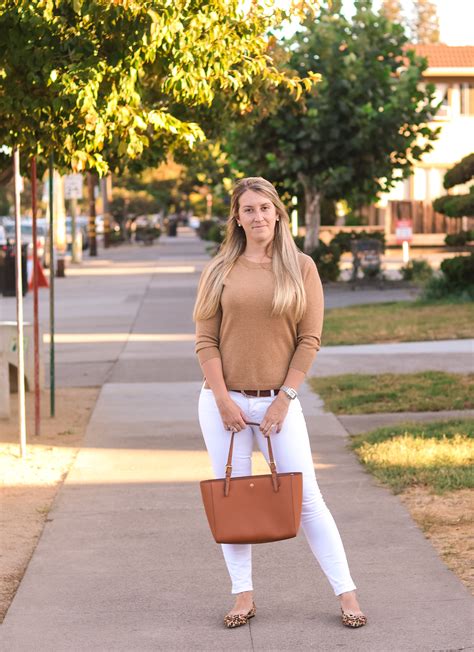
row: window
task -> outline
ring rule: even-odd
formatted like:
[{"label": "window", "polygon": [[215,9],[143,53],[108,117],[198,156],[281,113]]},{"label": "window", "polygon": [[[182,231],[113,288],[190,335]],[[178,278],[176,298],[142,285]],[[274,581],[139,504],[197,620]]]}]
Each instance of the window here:
[{"label": "window", "polygon": [[471,82],[467,83],[460,83],[460,111],[461,115],[474,115],[474,83]]},{"label": "window", "polygon": [[436,113],[435,119],[448,119],[451,117],[452,97],[452,84],[442,84],[436,86],[436,101],[442,100],[442,102]]}]

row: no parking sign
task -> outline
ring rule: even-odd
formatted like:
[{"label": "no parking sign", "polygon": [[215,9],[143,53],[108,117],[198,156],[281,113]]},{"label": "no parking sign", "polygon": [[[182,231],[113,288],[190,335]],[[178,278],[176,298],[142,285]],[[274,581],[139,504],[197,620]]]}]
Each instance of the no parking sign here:
[{"label": "no parking sign", "polygon": [[397,243],[410,242],[412,241],[413,234],[412,221],[411,219],[401,219],[396,221],[396,239]]}]

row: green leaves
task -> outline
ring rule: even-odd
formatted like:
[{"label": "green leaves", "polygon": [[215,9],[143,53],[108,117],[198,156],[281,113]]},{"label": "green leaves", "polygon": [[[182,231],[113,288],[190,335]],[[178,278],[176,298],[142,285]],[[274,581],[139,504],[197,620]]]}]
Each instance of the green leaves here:
[{"label": "green leaves", "polygon": [[287,75],[273,65],[266,34],[280,15],[270,13],[256,2],[244,13],[238,0],[177,3],[170,0],[27,0],[4,0],[0,9],[0,141],[7,145],[20,145],[26,155],[54,152],[59,165],[79,170],[94,167],[101,172],[126,166],[133,159],[143,159],[144,164],[154,164],[175,148],[188,148],[204,137],[204,131],[192,117],[201,107],[211,107],[216,102],[227,110],[244,111],[254,103],[263,84],[270,88],[284,87],[296,97],[310,89],[311,80]]},{"label": "green leaves", "polygon": [[[381,191],[393,186],[397,178],[407,175],[413,163],[429,151],[438,131],[428,126],[434,107],[434,88],[421,88],[422,73],[426,64],[412,52],[406,52],[406,39],[402,29],[374,11],[369,0],[359,0],[356,4],[356,13],[351,21],[333,9],[323,9],[318,20],[310,16],[288,44],[288,68],[306,74],[320,74],[320,82],[302,94],[300,103],[286,92],[281,93],[279,105],[250,128],[245,122],[232,137],[231,150],[238,165],[249,174],[261,174],[276,182],[289,178],[305,178],[314,191],[334,200],[345,198],[355,205],[372,202]],[[298,188],[293,181],[293,192]]]}]

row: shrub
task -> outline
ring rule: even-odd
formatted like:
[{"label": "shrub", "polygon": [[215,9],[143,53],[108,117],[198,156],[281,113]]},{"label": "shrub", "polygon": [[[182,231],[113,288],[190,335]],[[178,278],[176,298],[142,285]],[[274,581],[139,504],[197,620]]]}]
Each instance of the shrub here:
[{"label": "shrub", "polygon": [[422,299],[434,300],[452,297],[465,301],[474,301],[474,252],[467,256],[457,256],[443,261],[440,266],[442,276],[434,276],[425,286]]},{"label": "shrub", "polygon": [[360,232],[352,231],[348,232],[342,231],[335,235],[332,239],[330,244],[338,245],[342,253],[351,251],[351,243],[356,240],[364,239],[368,238],[377,240],[381,242],[383,247],[382,254],[385,250],[385,234],[380,232],[368,232],[364,230]]},{"label": "shrub", "polygon": [[109,234],[109,244],[113,245],[118,244],[125,242],[125,236],[121,229],[120,231],[111,231]]},{"label": "shrub", "polygon": [[423,260],[411,260],[404,266],[400,268],[402,274],[402,278],[407,281],[412,281],[419,284],[423,284],[433,277],[433,270],[427,261]]},{"label": "shrub", "polygon": [[136,231],[135,236],[136,241],[144,241],[148,239],[155,240],[161,236],[161,230],[159,226],[155,226],[150,224],[151,225],[137,227]]},{"label": "shrub", "polygon": [[458,256],[443,260],[440,267],[449,284],[455,292],[463,290],[470,285],[474,285],[474,253],[472,253],[468,256]]},{"label": "shrub", "polygon": [[474,230],[468,231],[462,231],[458,233],[446,235],[445,240],[445,244],[448,246],[463,246],[470,242],[474,240]]},{"label": "shrub", "polygon": [[359,226],[363,225],[363,217],[355,213],[351,212],[345,216],[345,225],[348,226]]},{"label": "shrub", "polygon": [[200,224],[197,230],[199,237],[204,240],[209,240],[209,231],[219,222],[215,218],[207,220],[201,220]]},{"label": "shrub", "polygon": [[208,232],[207,236],[207,240],[218,243],[222,243],[224,239],[226,231],[226,224],[216,223],[211,226]]},{"label": "shrub", "polygon": [[315,262],[322,281],[337,281],[340,272],[339,267],[339,262],[341,255],[341,251],[339,247],[331,242],[330,245],[326,245],[323,241],[319,240],[319,246],[314,251],[309,254]]},{"label": "shrub", "polygon": [[304,236],[293,236],[294,241],[296,245],[300,251],[304,251],[304,240],[305,240]]}]

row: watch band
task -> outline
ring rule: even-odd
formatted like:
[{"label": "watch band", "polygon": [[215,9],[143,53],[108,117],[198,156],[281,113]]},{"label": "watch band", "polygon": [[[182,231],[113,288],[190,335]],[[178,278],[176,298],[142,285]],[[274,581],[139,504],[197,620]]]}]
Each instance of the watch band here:
[{"label": "watch band", "polygon": [[290,400],[294,400],[298,395],[297,391],[289,386],[284,385],[280,387],[280,390],[284,392],[288,397]]}]

